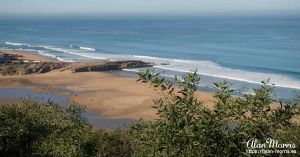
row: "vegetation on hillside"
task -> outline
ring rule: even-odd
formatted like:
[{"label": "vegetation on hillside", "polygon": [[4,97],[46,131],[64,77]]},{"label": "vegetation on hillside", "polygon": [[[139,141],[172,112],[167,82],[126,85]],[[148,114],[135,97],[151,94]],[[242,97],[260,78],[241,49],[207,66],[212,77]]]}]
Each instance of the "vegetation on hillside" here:
[{"label": "vegetation on hillside", "polygon": [[[182,78],[176,78],[174,83],[167,81],[156,74],[146,71],[139,74],[141,82],[148,83],[160,93],[161,97],[154,101],[154,108],[157,108],[159,118],[154,121],[141,121],[137,124],[125,130],[105,130],[93,129],[81,115],[85,109],[77,105],[71,105],[65,108],[51,102],[44,104],[28,101],[18,104],[0,106],[0,156],[97,156],[101,157],[126,156],[177,156],[248,156],[246,144],[249,139],[256,139],[261,142],[269,138],[275,139],[282,143],[294,143],[299,154],[300,142],[300,127],[298,122],[300,114],[297,102],[292,101],[273,106],[272,88],[265,82],[260,88],[254,89],[255,95],[245,95],[241,97],[232,96],[233,92],[228,82],[214,83],[216,91],[214,95],[216,101],[213,109],[207,108],[196,95],[197,87],[200,79],[196,73],[192,73]],[[275,154],[259,154],[266,156]],[[293,156],[297,154],[283,154]]]},{"label": "vegetation on hillside", "polygon": [[22,156],[47,156],[64,157],[105,156],[120,156],[130,156],[130,145],[127,132],[118,130],[113,131],[93,130],[91,126],[80,116],[85,109],[77,105],[71,105],[67,108],[61,107],[54,103],[50,102],[46,104],[37,103],[26,99],[22,104],[6,105],[0,105],[0,156],[4,157],[9,156],[15,157]]}]

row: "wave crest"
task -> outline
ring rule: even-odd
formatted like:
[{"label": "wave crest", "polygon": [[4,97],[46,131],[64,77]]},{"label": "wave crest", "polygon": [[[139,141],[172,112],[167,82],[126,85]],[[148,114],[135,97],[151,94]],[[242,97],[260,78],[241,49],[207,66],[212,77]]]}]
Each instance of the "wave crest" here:
[{"label": "wave crest", "polygon": [[85,50],[91,51],[95,51],[95,49],[94,48],[86,47],[79,47],[80,49]]},{"label": "wave crest", "polygon": [[7,42],[6,40],[5,44],[8,45],[20,46],[24,46],[22,45],[27,46],[31,46],[28,44],[21,43]]}]

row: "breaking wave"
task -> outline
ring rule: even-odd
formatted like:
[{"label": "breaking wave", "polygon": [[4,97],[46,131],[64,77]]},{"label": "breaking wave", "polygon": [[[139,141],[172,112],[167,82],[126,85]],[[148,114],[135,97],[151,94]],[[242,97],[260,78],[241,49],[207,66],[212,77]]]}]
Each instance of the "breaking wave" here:
[{"label": "breaking wave", "polygon": [[60,48],[49,46],[44,46],[45,49],[47,49],[61,52],[66,53],[73,55],[75,55],[79,56],[93,59],[105,60],[108,58],[99,57],[87,54],[88,53],[83,53],[77,52],[73,50],[63,49],[65,48]]},{"label": "breaking wave", "polygon": [[21,46],[25,45],[26,46],[31,46],[29,44],[19,43],[9,42],[5,42],[6,45],[12,45],[17,46]]},{"label": "breaking wave", "polygon": [[95,49],[94,48],[84,47],[79,47],[80,49],[85,50],[91,51],[95,51]]}]

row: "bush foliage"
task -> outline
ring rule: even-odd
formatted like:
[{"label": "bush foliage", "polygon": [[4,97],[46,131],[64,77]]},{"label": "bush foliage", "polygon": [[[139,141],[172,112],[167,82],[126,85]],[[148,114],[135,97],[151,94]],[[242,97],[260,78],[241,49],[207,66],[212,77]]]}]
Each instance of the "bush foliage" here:
[{"label": "bush foliage", "polygon": [[45,104],[38,103],[28,100],[24,100],[22,104],[4,105],[0,105],[0,156],[10,156],[14,157],[19,156],[44,156],[67,157],[73,157],[96,156],[103,157],[118,156],[118,154],[123,154],[120,156],[130,156],[130,146],[127,133],[125,131],[121,132],[120,130],[110,131],[104,131],[100,130],[94,131],[90,125],[80,116],[85,109],[77,105],[71,105],[65,109],[52,102]]},{"label": "bush foliage", "polygon": [[[77,105],[71,105],[67,107],[62,107],[52,102],[44,104],[26,100],[22,104],[0,105],[0,156],[97,156],[101,157],[154,156],[173,156],[177,157],[184,156],[248,156],[246,145],[247,141],[254,138],[264,142],[268,138],[276,139],[282,143],[295,143],[299,154],[300,139],[299,112],[299,108],[296,101],[287,102],[274,105],[274,99],[272,95],[272,88],[266,81],[260,88],[254,89],[255,95],[246,94],[242,97],[233,96],[234,91],[226,81],[214,84],[216,91],[214,95],[215,103],[213,108],[209,108],[198,99],[196,90],[200,79],[196,73],[191,73],[182,78],[176,78],[174,83],[167,81],[157,74],[147,71],[139,74],[141,82],[148,83],[159,92],[161,97],[154,101],[153,107],[157,109],[158,119],[151,121],[141,121],[130,128],[123,130],[105,130],[95,129],[81,116],[85,109]],[[267,156],[269,154],[259,154]],[[293,156],[298,154],[289,154]]]},{"label": "bush foliage", "polygon": [[182,78],[176,78],[175,82],[180,88],[175,90],[174,84],[148,71],[139,73],[140,79],[138,80],[149,84],[156,89],[161,92],[162,97],[154,101],[156,105],[154,107],[158,109],[158,113],[159,119],[152,122],[143,122],[135,126],[133,130],[133,147],[134,155],[141,156],[224,156],[247,156],[246,147],[247,140],[254,138],[264,142],[267,138],[279,139],[283,142],[291,142],[297,144],[299,154],[300,138],[300,127],[292,122],[292,118],[299,116],[299,109],[296,104],[287,103],[285,104],[281,102],[277,107],[273,105],[272,89],[266,82],[262,82],[263,84],[260,88],[254,89],[255,95],[246,94],[242,97],[238,97],[232,96],[234,90],[230,90],[230,84],[226,81],[214,84],[216,91],[214,95],[215,101],[214,109],[210,109],[201,103],[196,95],[196,92],[200,78],[195,72],[188,75]]}]

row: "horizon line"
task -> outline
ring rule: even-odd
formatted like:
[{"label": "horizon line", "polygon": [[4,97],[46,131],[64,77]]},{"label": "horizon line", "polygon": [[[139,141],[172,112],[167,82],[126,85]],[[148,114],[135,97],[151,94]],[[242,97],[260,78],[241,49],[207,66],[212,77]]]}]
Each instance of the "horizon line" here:
[{"label": "horizon line", "polygon": [[200,12],[179,12],[181,11],[175,12],[162,11],[160,12],[16,12],[0,12],[0,16],[13,16],[11,15],[18,16],[43,16],[60,15],[71,16],[69,15],[82,16],[104,16],[108,15],[125,16],[136,16],[153,15],[157,15],[178,16],[229,16],[258,16],[275,15],[273,16],[280,15],[291,15],[295,16],[300,15],[300,10],[254,10],[240,11],[234,10],[236,11],[224,11],[208,12],[202,11],[204,12],[198,11]]}]

